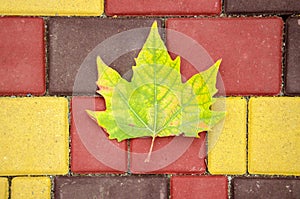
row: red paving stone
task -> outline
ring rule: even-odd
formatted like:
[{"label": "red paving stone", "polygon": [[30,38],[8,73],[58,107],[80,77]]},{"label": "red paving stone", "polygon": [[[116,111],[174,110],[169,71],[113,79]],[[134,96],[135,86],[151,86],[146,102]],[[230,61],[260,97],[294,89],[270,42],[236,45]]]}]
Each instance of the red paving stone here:
[{"label": "red paving stone", "polygon": [[196,173],[200,174],[206,171],[205,159],[206,153],[205,137],[205,133],[200,133],[201,137],[199,139],[179,137],[172,137],[156,138],[154,144],[153,151],[151,157],[150,162],[144,162],[147,156],[151,143],[151,138],[146,138],[132,139],[130,142],[130,171],[133,173],[154,173],[158,174],[165,173]]},{"label": "red paving stone", "polygon": [[143,0],[138,1],[134,0],[110,0],[106,2],[106,12],[105,12],[108,16],[119,15],[210,15],[219,14],[221,11],[221,0],[147,0],[149,1]]},{"label": "red paving stone", "polygon": [[[257,18],[214,18],[192,19],[168,19],[166,23],[167,28],[178,31],[190,37],[195,40],[207,50],[211,57],[215,60],[222,58],[222,63],[220,67],[220,72],[223,80],[227,95],[276,95],[280,93],[281,88],[282,54],[281,50],[282,46],[282,34],[283,22],[281,18],[274,17],[268,18]],[[180,42],[170,34],[170,30],[167,30],[167,41],[168,47],[173,49],[180,48]],[[186,60],[182,60],[182,73],[185,73],[187,78],[196,72],[191,65],[190,66]],[[206,68],[209,66],[200,66]]]},{"label": "red paving stone", "polygon": [[[127,142],[125,141],[119,143],[115,140],[109,141],[106,134],[87,114],[84,110],[104,110],[105,106],[103,98],[97,97],[73,97],[71,105],[72,110],[71,115],[71,171],[75,173],[123,173],[127,171]],[[96,157],[88,151],[96,151],[97,154]],[[85,137],[84,141],[82,141],[81,137]],[[84,143],[89,143],[86,145],[88,149],[85,147]]]},{"label": "red paving stone", "polygon": [[11,17],[0,18],[0,95],[27,95],[25,94],[42,95],[45,93],[45,58],[44,35],[44,23],[42,18],[33,18]]},{"label": "red paving stone", "polygon": [[171,197],[173,199],[184,199],[182,198],[189,199],[224,199],[228,198],[228,184],[227,177],[223,176],[172,176],[171,179],[171,183],[170,187]]}]

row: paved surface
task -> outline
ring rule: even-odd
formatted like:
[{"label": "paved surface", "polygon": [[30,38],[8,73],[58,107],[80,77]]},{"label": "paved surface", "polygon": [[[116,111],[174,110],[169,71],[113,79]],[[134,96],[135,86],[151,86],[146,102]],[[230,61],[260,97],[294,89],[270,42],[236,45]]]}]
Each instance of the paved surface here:
[{"label": "paved surface", "polygon": [[[70,0],[60,1],[32,0],[28,1],[18,0],[12,1],[0,0],[0,88],[0,198],[22,199],[35,198],[212,198],[300,198],[300,180],[300,40],[300,2],[296,0],[224,0],[224,5],[218,0],[171,0],[142,1],[124,0]],[[173,56],[182,54],[182,70],[183,80],[208,67],[212,63],[207,54],[215,61],[222,58],[218,83],[220,97],[212,108],[227,111],[226,118],[206,135],[202,132],[200,139],[162,138],[156,140],[150,164],[144,162],[152,139],[135,139],[119,143],[107,140],[107,134],[88,117],[85,110],[105,110],[104,100],[96,94],[96,67],[95,58],[92,50],[104,41],[108,42],[110,38],[124,38],[105,46],[99,55],[121,74],[130,79],[130,70],[154,20],[158,20],[161,34]],[[192,40],[178,39],[175,30],[193,39]],[[129,31],[129,37],[124,37],[124,31]],[[178,155],[178,149],[186,149]],[[161,153],[167,147],[167,153]],[[132,33],[133,29],[141,31]],[[198,43],[206,50],[200,49]],[[222,88],[221,77],[224,84]]]}]

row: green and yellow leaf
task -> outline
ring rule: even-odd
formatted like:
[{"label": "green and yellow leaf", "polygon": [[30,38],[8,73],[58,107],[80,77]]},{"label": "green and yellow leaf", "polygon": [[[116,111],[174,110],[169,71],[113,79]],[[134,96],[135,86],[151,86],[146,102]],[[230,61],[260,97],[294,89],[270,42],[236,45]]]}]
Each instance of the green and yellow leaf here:
[{"label": "green and yellow leaf", "polygon": [[135,60],[136,64],[133,68],[133,75],[131,81],[127,81],[120,76],[118,72],[108,66],[102,61],[100,57],[97,58],[98,74],[98,79],[97,84],[99,88],[99,92],[105,99],[106,107],[106,111],[88,111],[88,113],[99,125],[105,129],[109,135],[109,139],[116,139],[119,141],[132,138],[145,137],[152,137],[152,143],[148,157],[146,161],[149,161],[154,141],[156,137],[176,136],[182,134],[188,137],[198,137],[199,132],[205,131],[209,130],[224,117],[224,112],[215,112],[210,110],[211,105],[215,102],[213,96],[217,93],[216,84],[217,75],[221,60],[219,60],[211,67],[207,70],[197,74],[192,77],[185,83],[181,82],[180,65],[180,57],[172,60],[159,34],[156,21],[154,22],[148,37],[143,47],[138,56]]}]

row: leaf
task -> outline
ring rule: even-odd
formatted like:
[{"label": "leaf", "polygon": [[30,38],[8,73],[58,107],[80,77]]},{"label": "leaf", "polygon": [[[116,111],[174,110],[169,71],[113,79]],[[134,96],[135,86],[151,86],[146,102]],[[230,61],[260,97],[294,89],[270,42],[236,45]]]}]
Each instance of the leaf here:
[{"label": "leaf", "polygon": [[215,87],[217,74],[221,60],[217,61],[214,65],[207,70],[197,74],[192,77],[186,82],[182,84],[180,70],[180,57],[172,60],[158,32],[157,23],[154,22],[144,46],[135,60],[136,64],[133,68],[133,75],[130,82],[122,78],[116,71],[105,64],[100,57],[97,57],[98,75],[98,79],[97,84],[99,88],[98,93],[105,97],[106,111],[87,111],[90,116],[102,127],[109,133],[109,139],[116,139],[119,141],[132,138],[145,137],[152,137],[152,142],[148,156],[145,161],[149,161],[153,146],[154,141],[156,137],[176,136],[183,134],[188,137],[198,137],[199,132],[210,130],[214,125],[224,117],[224,112],[211,112],[210,107],[214,102],[213,95],[218,91]]}]

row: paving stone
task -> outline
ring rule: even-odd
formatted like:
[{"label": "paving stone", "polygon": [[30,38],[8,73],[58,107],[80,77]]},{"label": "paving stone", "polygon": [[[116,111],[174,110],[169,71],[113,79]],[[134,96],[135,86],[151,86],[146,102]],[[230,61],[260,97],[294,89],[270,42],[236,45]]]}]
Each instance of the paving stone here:
[{"label": "paving stone", "polygon": [[[154,19],[114,19],[92,18],[51,18],[48,23],[49,29],[49,93],[52,95],[56,94],[61,95],[70,95],[73,93],[94,95],[97,88],[95,83],[97,79],[96,61],[96,57],[100,55],[104,62],[114,68],[122,75],[127,76],[131,74],[131,69],[134,64],[134,58],[143,45],[148,35],[149,31]],[[122,31],[132,30],[127,32]]]},{"label": "paving stone", "polygon": [[233,178],[232,184],[233,188],[233,198],[236,199],[245,199],[243,198],[252,199],[262,198],[283,199],[281,198],[288,199],[292,199],[299,198],[300,194],[300,179],[275,178],[253,178],[249,177],[245,178],[241,177]]},{"label": "paving stone", "polygon": [[71,171],[75,173],[123,173],[127,171],[127,140],[119,143],[115,140],[109,141],[107,134],[102,128],[97,125],[95,121],[90,118],[86,112],[86,110],[101,111],[105,110],[105,103],[103,98],[97,97],[72,97],[71,141]]},{"label": "paving stone", "polygon": [[[0,20],[0,95],[27,95],[25,94],[42,95],[45,93],[45,57],[44,34],[44,23],[42,18],[2,17]],[[10,1],[0,1],[0,10],[2,5]]]},{"label": "paving stone", "polygon": [[300,2],[297,0],[245,0],[226,0],[224,1],[225,9],[225,13],[234,14],[262,14],[266,13],[271,14],[285,14],[300,13]]},{"label": "paving stone", "polygon": [[[166,23],[167,28],[167,43],[170,48],[175,49],[185,45],[185,40],[180,44],[177,36],[170,36],[170,32],[174,30],[183,33],[199,43],[194,45],[201,45],[215,61],[222,58],[222,62],[220,68],[220,73],[223,80],[227,96],[228,95],[278,95],[281,89],[282,54],[281,50],[282,46],[282,32],[283,22],[281,18],[274,17],[266,18],[260,18],[245,17],[241,18],[214,18],[192,19],[168,19]],[[195,68],[199,68],[206,69],[210,65],[204,65],[208,63],[203,63],[203,66],[192,66],[187,62],[191,60],[182,60],[182,73],[185,73],[187,78],[191,77],[195,72]],[[192,51],[189,53],[198,54]]]},{"label": "paving stone", "polygon": [[111,16],[116,15],[176,15],[206,15],[219,14],[221,11],[221,0],[209,0],[211,1],[203,0],[192,0],[188,1],[180,0],[153,0],[143,1],[125,0],[121,1],[117,0],[111,0],[106,2],[106,8],[105,10],[107,15]]},{"label": "paving stone", "polygon": [[299,145],[300,141],[300,98],[292,97],[279,97],[275,98],[269,97],[263,97],[259,98],[251,98],[249,102],[248,131],[248,170],[250,174],[287,175],[300,175],[300,149]]},{"label": "paving stone", "polygon": [[158,174],[163,173],[204,173],[206,169],[205,160],[206,154],[205,133],[201,133],[199,139],[194,138],[178,137],[172,137],[156,138],[155,143],[154,141],[153,151],[149,162],[145,162],[151,143],[152,138],[146,138],[130,139],[130,171],[133,173],[153,173]]},{"label": "paving stone", "polygon": [[9,191],[8,179],[6,178],[0,178],[0,198],[7,199],[8,199],[8,189]]},{"label": "paving stone", "polygon": [[84,177],[55,177],[55,188],[54,193],[56,199],[65,199],[100,198],[110,199],[123,198],[128,198],[158,199],[156,198],[164,199],[168,199],[168,193],[167,189],[168,179],[164,177],[151,176],[137,177],[139,176],[116,177]]},{"label": "paving stone", "polygon": [[40,1],[33,0],[29,0],[25,1],[21,0],[8,1],[4,0],[0,0],[0,15],[17,15],[50,16],[98,16],[102,14],[104,9],[103,7],[104,1],[102,0],[88,0],[90,1],[82,0],[66,0],[62,1],[58,0],[50,0],[52,1],[44,0],[38,0]]},{"label": "paving stone", "polygon": [[246,141],[247,103],[244,98],[235,97],[233,98],[226,98],[226,100],[219,98],[213,106],[212,110],[226,111],[226,117],[225,121],[219,123],[214,127],[212,131],[208,132],[208,169],[211,174],[228,174],[241,175],[246,173]]},{"label": "paving stone", "polygon": [[[300,64],[299,66],[300,60],[300,17],[294,18],[289,18],[286,23],[287,25],[286,46],[287,44],[286,55],[286,62],[285,81],[285,93],[289,95],[300,95]],[[300,5],[300,0],[299,3]]]},{"label": "paving stone", "polygon": [[35,98],[0,98],[0,121],[1,125],[0,132],[0,176],[31,175],[65,174],[68,173],[68,159],[69,155],[68,132],[68,101],[64,98],[39,97]]},{"label": "paving stone", "polygon": [[38,198],[45,199],[50,199],[51,197],[51,181],[49,177],[17,177],[12,179],[11,194],[11,199],[34,199]]},{"label": "paving stone", "polygon": [[226,177],[224,176],[172,176],[171,179],[171,183],[170,187],[171,197],[173,199],[180,199],[184,198],[193,199],[216,199],[214,198],[222,199],[222,198],[226,199],[228,194],[228,182]]}]

